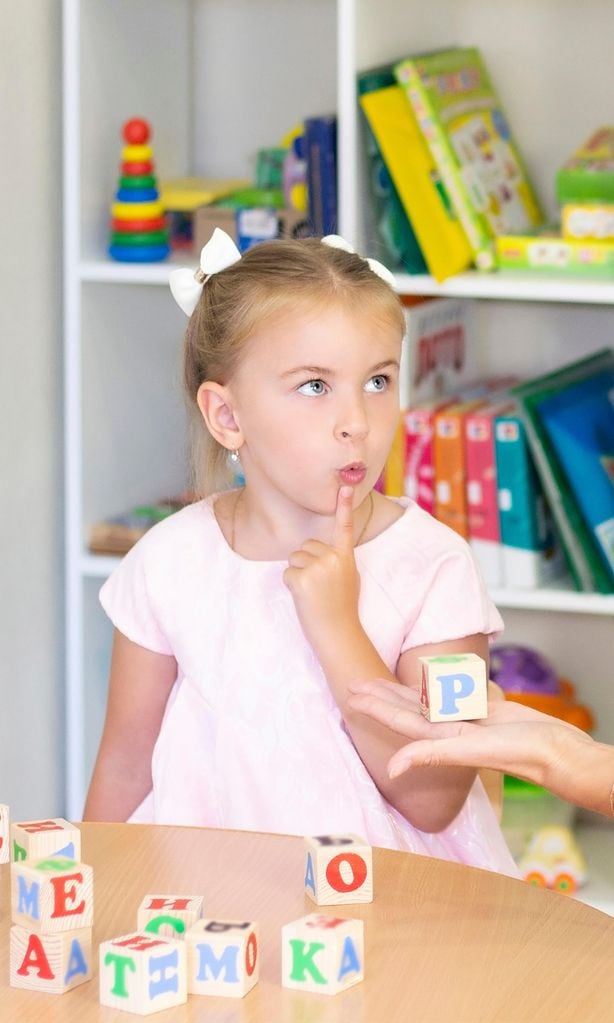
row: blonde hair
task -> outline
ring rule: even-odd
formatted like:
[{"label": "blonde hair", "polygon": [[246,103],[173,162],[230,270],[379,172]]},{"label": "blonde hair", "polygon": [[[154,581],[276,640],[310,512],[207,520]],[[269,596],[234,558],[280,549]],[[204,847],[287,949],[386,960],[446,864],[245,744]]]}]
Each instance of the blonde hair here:
[{"label": "blonde hair", "polygon": [[207,429],[197,404],[197,393],[202,383],[208,380],[227,385],[238,367],[244,346],[251,335],[269,321],[302,307],[343,303],[352,309],[393,326],[403,337],[405,322],[400,301],[391,287],[371,270],[366,260],[356,254],[328,246],[316,239],[262,242],[247,251],[238,262],[208,278],[187,327],[184,346],[184,383],[192,420],[192,460],[194,490],[201,496],[229,485],[233,479],[228,464],[228,451],[213,438]]}]

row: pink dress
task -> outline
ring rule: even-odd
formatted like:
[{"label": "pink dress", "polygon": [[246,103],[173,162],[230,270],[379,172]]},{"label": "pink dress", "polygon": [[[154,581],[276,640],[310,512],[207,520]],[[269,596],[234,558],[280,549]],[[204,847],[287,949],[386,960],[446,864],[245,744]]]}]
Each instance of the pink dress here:
[{"label": "pink dress", "polygon": [[[304,835],[356,832],[373,845],[431,855],[518,876],[482,783],[477,779],[461,812],[445,830],[434,835],[419,831],[383,799],[356,752],[316,657],[303,635],[290,593],[281,578],[287,562],[250,561],[235,553],[225,539],[213,513],[214,494],[157,524],[136,544],[102,587],[100,601],[116,628],[140,646],[175,657],[179,668],[152,759],[153,790],[131,817],[131,821],[241,829]],[[406,498],[399,498],[405,514],[378,536],[355,549],[361,580],[359,612],[363,627],[392,673],[405,649],[479,633],[496,634],[503,622],[489,599],[466,542]]]}]

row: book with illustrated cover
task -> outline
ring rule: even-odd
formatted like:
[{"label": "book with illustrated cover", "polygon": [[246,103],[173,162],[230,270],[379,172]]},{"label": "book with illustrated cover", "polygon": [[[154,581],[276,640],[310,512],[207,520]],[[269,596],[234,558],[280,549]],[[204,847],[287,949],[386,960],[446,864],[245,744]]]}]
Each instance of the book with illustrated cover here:
[{"label": "book with illustrated cover", "polygon": [[[472,250],[443,185],[440,174],[421,132],[412,109],[402,88],[397,84],[361,93],[360,103],[417,239],[430,273],[439,281],[467,269],[472,263]],[[359,79],[359,92],[364,78]]]},{"label": "book with illustrated cover", "polygon": [[542,214],[498,97],[479,51],[475,48],[453,48],[406,58],[395,65],[395,76],[404,89],[471,247],[477,269],[489,270],[497,266],[494,239],[497,235],[528,231],[542,222]]},{"label": "book with illustrated cover", "polygon": [[318,237],[337,232],[338,224],[337,171],[337,119],[335,114],[308,118],[304,121],[309,215],[309,221],[313,234]]},{"label": "book with illustrated cover", "polygon": [[512,404],[509,399],[485,404],[467,415],[464,422],[465,438],[466,494],[469,540],[487,585],[497,587],[503,585],[503,555],[499,520],[494,425],[497,416],[509,410]]},{"label": "book with illustrated cover", "polygon": [[553,444],[563,469],[586,523],[592,531],[614,587],[614,355],[612,368],[596,374],[537,403],[537,411]]},{"label": "book with illustrated cover", "polygon": [[[556,447],[542,417],[541,406],[566,389],[600,375],[610,373],[614,368],[614,354],[611,349],[603,349],[590,356],[565,366],[558,370],[512,388],[524,423],[535,465],[549,503],[570,571],[578,589],[585,592],[613,593],[614,589],[612,573],[605,562],[603,545],[587,522]],[[611,469],[608,456],[604,454],[606,475]],[[610,541],[607,526],[603,535],[606,548]],[[580,480],[575,485],[582,487],[586,481]]]}]

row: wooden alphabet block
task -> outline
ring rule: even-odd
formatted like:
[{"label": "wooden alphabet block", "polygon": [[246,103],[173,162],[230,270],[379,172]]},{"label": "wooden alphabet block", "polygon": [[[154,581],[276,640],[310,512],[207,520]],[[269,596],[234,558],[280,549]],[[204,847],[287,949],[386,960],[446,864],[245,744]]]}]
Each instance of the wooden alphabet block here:
[{"label": "wooden alphabet block", "polygon": [[11,865],[11,892],[12,922],[37,933],[48,934],[93,926],[93,871],[92,866],[61,858],[29,862],[16,862]]},{"label": "wooden alphabet block", "polygon": [[487,682],[485,661],[476,654],[461,654],[418,658],[421,665],[421,710],[425,717],[432,722],[470,720],[487,717]]},{"label": "wooden alphabet block", "polygon": [[63,818],[10,824],[11,859],[13,862],[38,859],[42,860],[61,856],[79,862],[81,855],[81,837],[79,829]]},{"label": "wooden alphabet block", "polygon": [[137,920],[137,930],[141,932],[154,933],[162,937],[183,939],[187,930],[203,916],[203,896],[147,895],[139,905]]},{"label": "wooden alphabet block", "polygon": [[243,997],[259,980],[258,925],[252,922],[235,922],[200,919],[186,933],[185,939],[188,959],[188,993],[200,995],[220,995],[230,997]]},{"label": "wooden alphabet block", "polygon": [[0,864],[8,863],[10,859],[10,832],[9,828],[10,824],[9,806],[5,804],[0,804]]},{"label": "wooden alphabet block", "polygon": [[41,934],[20,926],[12,926],[10,930],[10,986],[61,994],[92,978],[92,928],[85,928],[54,934]]},{"label": "wooden alphabet block", "polygon": [[362,920],[341,918],[316,914],[311,914],[283,926],[282,931],[282,986],[333,995],[364,980],[364,928]]},{"label": "wooden alphabet block", "polygon": [[186,945],[184,941],[164,939],[148,933],[134,933],[101,943],[99,954],[100,992],[100,1004],[142,1015],[146,1015],[187,1003],[186,966]]},{"label": "wooden alphabet block", "polygon": [[355,834],[305,837],[305,893],[318,905],[330,905],[364,903],[373,902],[373,882],[372,849],[363,839]]}]

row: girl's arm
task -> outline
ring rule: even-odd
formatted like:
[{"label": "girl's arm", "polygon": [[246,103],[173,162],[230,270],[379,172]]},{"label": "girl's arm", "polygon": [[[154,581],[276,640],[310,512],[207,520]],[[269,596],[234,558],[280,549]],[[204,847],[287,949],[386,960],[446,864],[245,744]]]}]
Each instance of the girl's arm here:
[{"label": "girl's arm", "polygon": [[575,726],[512,701],[489,703],[489,717],[475,722],[430,723],[421,715],[418,696],[406,689],[386,682],[375,681],[351,684],[350,706],[413,741],[394,756],[389,766],[390,776],[397,777],[407,770],[426,765],[437,766],[461,765],[492,768],[543,786],[567,801],[614,818],[614,747],[596,742]]},{"label": "girl's arm", "polygon": [[166,704],[177,675],[177,664],[173,657],[150,651],[129,640],[116,629],[114,635],[106,716],[104,728],[83,815],[83,820],[113,822],[126,821],[152,788],[151,763],[153,748],[159,732]]},{"label": "girl's arm", "polygon": [[361,626],[358,613],[360,579],[355,563],[353,541],[352,490],[340,488],[332,546],[313,540],[306,541],[301,550],[291,553],[284,579],[292,594],[301,625],[318,658],[355,746],[369,773],[385,798],[418,829],[433,832],[443,830],[460,811],[475,777],[475,770],[465,768],[421,768],[403,778],[391,780],[387,770],[388,760],[403,745],[398,736],[385,727],[354,710],[349,703],[349,684],[359,679],[384,678],[417,688],[419,678],[418,657],[438,654],[474,652],[487,660],[488,642],[485,636],[477,635],[450,642],[412,649],[401,656],[393,676]]}]

